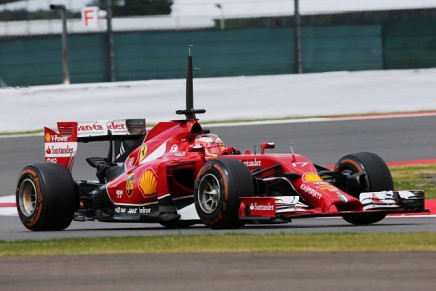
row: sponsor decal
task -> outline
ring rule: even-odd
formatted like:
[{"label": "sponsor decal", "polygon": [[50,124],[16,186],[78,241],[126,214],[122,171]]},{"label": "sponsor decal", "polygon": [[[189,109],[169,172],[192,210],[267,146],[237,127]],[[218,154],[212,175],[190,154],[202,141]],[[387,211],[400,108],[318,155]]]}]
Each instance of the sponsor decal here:
[{"label": "sponsor decal", "polygon": [[377,203],[382,204],[383,202],[379,197],[374,194],[370,197],[370,198],[373,203]]},{"label": "sponsor decal", "polygon": [[116,190],[116,194],[117,198],[122,198],[123,192],[123,190]]},{"label": "sponsor decal", "polygon": [[147,145],[143,145],[140,149],[139,154],[139,161],[142,161],[145,157],[147,153],[147,149],[148,149]]},{"label": "sponsor decal", "polygon": [[177,145],[173,145],[170,150],[169,152],[172,153],[174,153],[178,151],[178,146]]},{"label": "sponsor decal", "polygon": [[142,194],[145,196],[156,194],[157,190],[157,179],[156,175],[152,169],[148,169],[142,173],[140,179],[139,184],[139,188]]},{"label": "sponsor decal", "polygon": [[244,205],[245,211],[245,215],[255,217],[255,216],[266,217],[274,217],[276,210],[276,199],[273,197],[242,197],[240,202]]},{"label": "sponsor decal", "polygon": [[124,122],[119,122],[117,123],[113,121],[107,124],[107,128],[110,130],[125,130],[126,128],[126,126]]},{"label": "sponsor decal", "polygon": [[303,181],[308,182],[323,182],[323,179],[316,173],[312,172],[308,172],[303,175]]},{"label": "sponsor decal", "polygon": [[335,186],[323,181],[324,182],[312,182],[317,185],[317,189],[321,190],[322,191],[328,191],[334,193],[341,194],[341,190],[340,190]]},{"label": "sponsor decal", "polygon": [[130,166],[134,166],[133,165],[135,161],[135,158],[133,157],[131,158],[129,158],[127,163],[129,167]]},{"label": "sponsor decal", "polygon": [[64,136],[54,135],[46,134],[45,138],[46,142],[67,142],[68,140],[68,136]]},{"label": "sponsor decal", "polygon": [[260,205],[256,203],[252,203],[250,206],[250,210],[253,211],[253,210],[260,211],[269,211],[274,210],[274,205],[272,205],[269,203],[266,205],[264,205],[260,204]]},{"label": "sponsor decal", "polygon": [[335,192],[339,190],[339,189],[334,186],[327,183],[324,184],[326,185],[323,184],[318,187],[321,190],[328,190],[332,192]]},{"label": "sponsor decal", "polygon": [[130,174],[127,179],[126,184],[126,192],[129,197],[133,194],[134,182],[135,175],[134,174]]},{"label": "sponsor decal", "polygon": [[341,201],[345,203],[348,202],[348,198],[345,196],[341,194],[338,194],[338,196],[341,200]]},{"label": "sponsor decal", "polygon": [[77,125],[77,130],[79,134],[82,133],[88,133],[95,134],[97,133],[106,134],[106,131],[109,130],[116,132],[119,132],[126,131],[126,126],[124,121],[113,121],[109,122],[105,121],[97,121],[93,122],[83,122]]},{"label": "sponsor decal", "polygon": [[146,207],[140,206],[142,207],[115,207],[114,211],[118,214],[133,214],[131,215],[140,214],[149,214],[151,213],[151,209],[150,207]]},{"label": "sponsor decal", "polygon": [[115,209],[115,213],[126,213],[126,210],[128,209],[120,207],[116,207]]},{"label": "sponsor decal", "polygon": [[139,207],[138,210],[139,208],[139,213],[142,214],[150,214],[151,212],[151,208]]},{"label": "sponsor decal", "polygon": [[256,159],[255,159],[251,161],[244,161],[244,164],[248,167],[260,167],[261,165],[261,161],[259,161]]},{"label": "sponsor decal", "polygon": [[139,214],[150,214],[151,212],[151,208],[139,207],[138,210],[139,210]]},{"label": "sponsor decal", "polygon": [[51,141],[51,135],[48,133],[46,133],[44,138],[46,143]]},{"label": "sponsor decal", "polygon": [[318,199],[320,199],[322,198],[322,194],[316,190],[304,184],[303,183],[300,187],[300,189],[304,191],[308,194]]},{"label": "sponsor decal", "polygon": [[61,143],[63,144],[57,143],[48,143],[45,151],[45,157],[49,158],[60,157],[66,157],[74,155],[74,153],[77,147],[77,143]]},{"label": "sponsor decal", "polygon": [[310,163],[307,162],[295,162],[297,163],[292,163],[292,166],[296,167],[299,166],[304,167]]},{"label": "sponsor decal", "polygon": [[93,123],[87,123],[79,124],[77,127],[77,131],[79,132],[88,131],[86,132],[92,131],[90,132],[97,131],[103,131],[104,129],[104,124],[97,122]]}]

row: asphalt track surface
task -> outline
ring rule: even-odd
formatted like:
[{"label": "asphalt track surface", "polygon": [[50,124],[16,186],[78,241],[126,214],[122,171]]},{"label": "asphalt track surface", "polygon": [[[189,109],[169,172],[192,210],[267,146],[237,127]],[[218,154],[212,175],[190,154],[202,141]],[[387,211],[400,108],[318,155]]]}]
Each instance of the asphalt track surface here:
[{"label": "asphalt track surface", "polygon": [[436,217],[427,215],[412,217],[407,216],[395,217],[388,217],[381,221],[372,225],[360,226],[351,225],[340,218],[314,218],[296,219],[291,223],[274,225],[262,224],[249,224],[240,229],[228,230],[212,230],[200,224],[184,229],[167,229],[159,224],[135,223],[79,222],[73,222],[66,230],[60,231],[55,231],[33,232],[27,230],[21,223],[18,216],[0,216],[0,240],[43,240],[65,238],[99,237],[112,236],[120,237],[125,236],[155,236],[176,235],[180,234],[189,235],[215,235],[233,233],[260,234],[279,234],[283,233],[290,234],[327,233],[407,233],[430,232],[436,233]]},{"label": "asphalt track surface", "polygon": [[434,263],[436,259],[436,252],[403,252],[399,253],[381,252],[319,252],[305,252],[303,253],[252,253],[184,254],[109,255],[87,256],[14,257],[0,258],[0,281],[2,290],[182,290],[346,290],[396,290],[434,290],[435,279]]},{"label": "asphalt track surface", "polygon": [[[49,289],[82,290],[113,290],[117,289],[140,290],[263,290],[267,289],[306,290],[369,290],[433,290],[436,282],[434,268],[436,252],[351,252],[319,253],[308,252],[304,253],[170,254],[75,256],[0,257],[0,283],[3,290],[45,290]],[[228,145],[233,145],[242,150],[250,149],[264,141],[275,141],[276,147],[275,152],[289,152],[289,144],[293,143],[294,151],[309,157],[316,163],[323,165],[332,165],[342,156],[353,152],[366,151],[375,152],[388,162],[430,159],[436,159],[436,116],[399,118],[337,121],[317,123],[299,123],[212,128],[213,132],[218,133]],[[193,234],[198,233],[212,235],[230,231],[214,231],[201,226],[195,226],[186,230],[167,230],[158,225],[144,224],[119,224],[92,222],[80,223],[75,221],[66,231],[36,233],[28,231],[23,227],[16,216],[0,216],[0,240],[8,240],[108,236]],[[338,218],[308,219],[294,220],[293,224],[279,225],[250,225],[234,232],[259,233],[336,233],[351,232],[366,233],[389,232],[436,232],[436,217],[389,217],[371,226],[353,226]],[[0,196],[13,194],[18,172],[27,164],[43,160],[42,136],[1,139]],[[94,172],[83,161],[86,156],[106,156],[107,144],[96,143],[80,146],[74,172],[76,178],[93,178]]]},{"label": "asphalt track surface", "polygon": [[[369,119],[353,120],[343,120],[323,122],[286,123],[278,124],[241,126],[211,127],[211,131],[218,134],[226,144],[234,146],[242,151],[249,150],[254,151],[254,146],[259,153],[261,142],[275,142],[276,148],[269,152],[285,153],[290,152],[291,143],[295,152],[304,155],[311,159],[314,163],[322,165],[334,165],[342,156],[352,153],[364,151],[374,152],[388,162],[429,159],[436,159],[436,115],[432,116]],[[44,158],[43,136],[0,138],[0,196],[11,195],[15,193],[16,181],[21,170],[30,163],[43,162]],[[85,162],[85,158],[92,156],[107,157],[108,143],[104,142],[79,144],[78,151],[73,170],[73,178],[78,179],[95,179],[95,171]],[[209,128],[205,124],[203,128]]]}]

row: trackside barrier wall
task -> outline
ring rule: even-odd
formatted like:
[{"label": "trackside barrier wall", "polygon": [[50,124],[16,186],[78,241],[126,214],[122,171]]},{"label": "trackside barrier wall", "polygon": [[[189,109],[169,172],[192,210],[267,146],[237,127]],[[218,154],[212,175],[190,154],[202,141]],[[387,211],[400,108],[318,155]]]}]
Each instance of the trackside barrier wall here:
[{"label": "trackside barrier wall", "polygon": [[[185,60],[188,44],[195,44],[195,66],[202,70],[196,73],[196,77],[279,74],[293,73],[294,63],[294,48],[293,27],[279,27],[236,28],[227,30],[153,31],[115,32],[114,37],[116,80],[135,80],[184,78],[186,67]],[[338,25],[302,26],[302,40],[303,72],[312,72],[420,68],[436,67],[436,21],[414,22],[404,23],[390,23],[365,25]],[[62,83],[62,59],[60,34],[51,36],[0,38],[0,79],[10,86],[24,86]],[[106,35],[102,33],[91,34],[69,34],[68,41],[70,76],[72,83],[100,82],[109,80]]]},{"label": "trackside barrier wall", "polygon": [[384,68],[389,69],[429,68],[436,67],[436,21],[432,22],[425,21],[415,21],[412,23],[389,23],[383,26],[384,58]]}]

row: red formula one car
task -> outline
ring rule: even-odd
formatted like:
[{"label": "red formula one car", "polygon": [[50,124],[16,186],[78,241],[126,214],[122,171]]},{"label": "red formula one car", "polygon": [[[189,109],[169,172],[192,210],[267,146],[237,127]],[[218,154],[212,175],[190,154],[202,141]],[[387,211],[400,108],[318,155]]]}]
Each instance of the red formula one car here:
[{"label": "red formula one car", "polygon": [[[195,115],[206,111],[193,109],[192,78],[192,57],[188,56],[186,109],[175,112],[185,117],[181,120],[159,123],[147,132],[144,119],[132,119],[113,121],[79,122],[59,122],[57,131],[45,127],[45,162],[26,166],[19,176],[16,194],[16,199],[19,216],[24,226],[31,230],[61,230],[67,228],[73,220],[80,221],[96,220],[110,222],[155,222],[167,227],[186,227],[200,222],[211,228],[236,228],[253,221],[257,223],[277,223],[288,222],[295,218],[338,216],[353,224],[370,224],[381,220],[389,213],[424,212],[424,191],[395,191],[389,169],[381,158],[373,153],[363,152],[348,155],[340,159],[333,170],[317,165],[307,158],[294,152],[282,154],[267,154],[266,150],[274,147],[274,143],[260,143],[260,154],[246,152],[242,154],[234,147],[226,147],[221,139],[201,126]],[[107,141],[111,144],[107,157],[89,157],[86,161],[96,169],[97,180],[74,180],[71,171],[79,142]]]}]

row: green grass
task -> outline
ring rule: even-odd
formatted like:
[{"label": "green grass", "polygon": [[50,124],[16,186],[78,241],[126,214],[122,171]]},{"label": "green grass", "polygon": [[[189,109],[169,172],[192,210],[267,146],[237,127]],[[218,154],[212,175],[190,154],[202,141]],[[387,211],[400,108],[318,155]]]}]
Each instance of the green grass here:
[{"label": "green grass", "polygon": [[[288,116],[264,118],[242,119],[220,120],[201,121],[202,124],[229,123],[250,122],[278,121],[297,120],[305,119],[322,118],[344,118],[361,117],[368,116],[366,117],[374,116],[394,114],[407,114],[411,112],[398,111],[398,112],[377,113],[375,112],[371,113],[353,114],[329,115],[325,115],[303,116]],[[412,113],[421,113],[436,112],[434,111],[422,110],[424,111],[417,111]]]},{"label": "green grass", "polygon": [[310,251],[314,252],[369,251],[436,251],[436,233],[400,233],[368,234],[338,233],[334,234],[273,234],[269,235],[247,234],[185,235],[157,236],[129,237],[79,238],[38,241],[31,240],[21,241],[0,241],[0,256],[66,255],[115,254],[179,253],[185,253],[260,252],[295,252]]},{"label": "green grass", "polygon": [[31,131],[26,131],[10,132],[0,132],[0,136],[18,135],[25,135],[36,134],[43,133],[43,130],[35,130]]},{"label": "green grass", "polygon": [[401,190],[403,189],[408,190],[425,190],[425,199],[436,199],[436,164],[415,164],[417,165],[397,166],[391,166],[390,170],[394,180],[394,189]]}]

